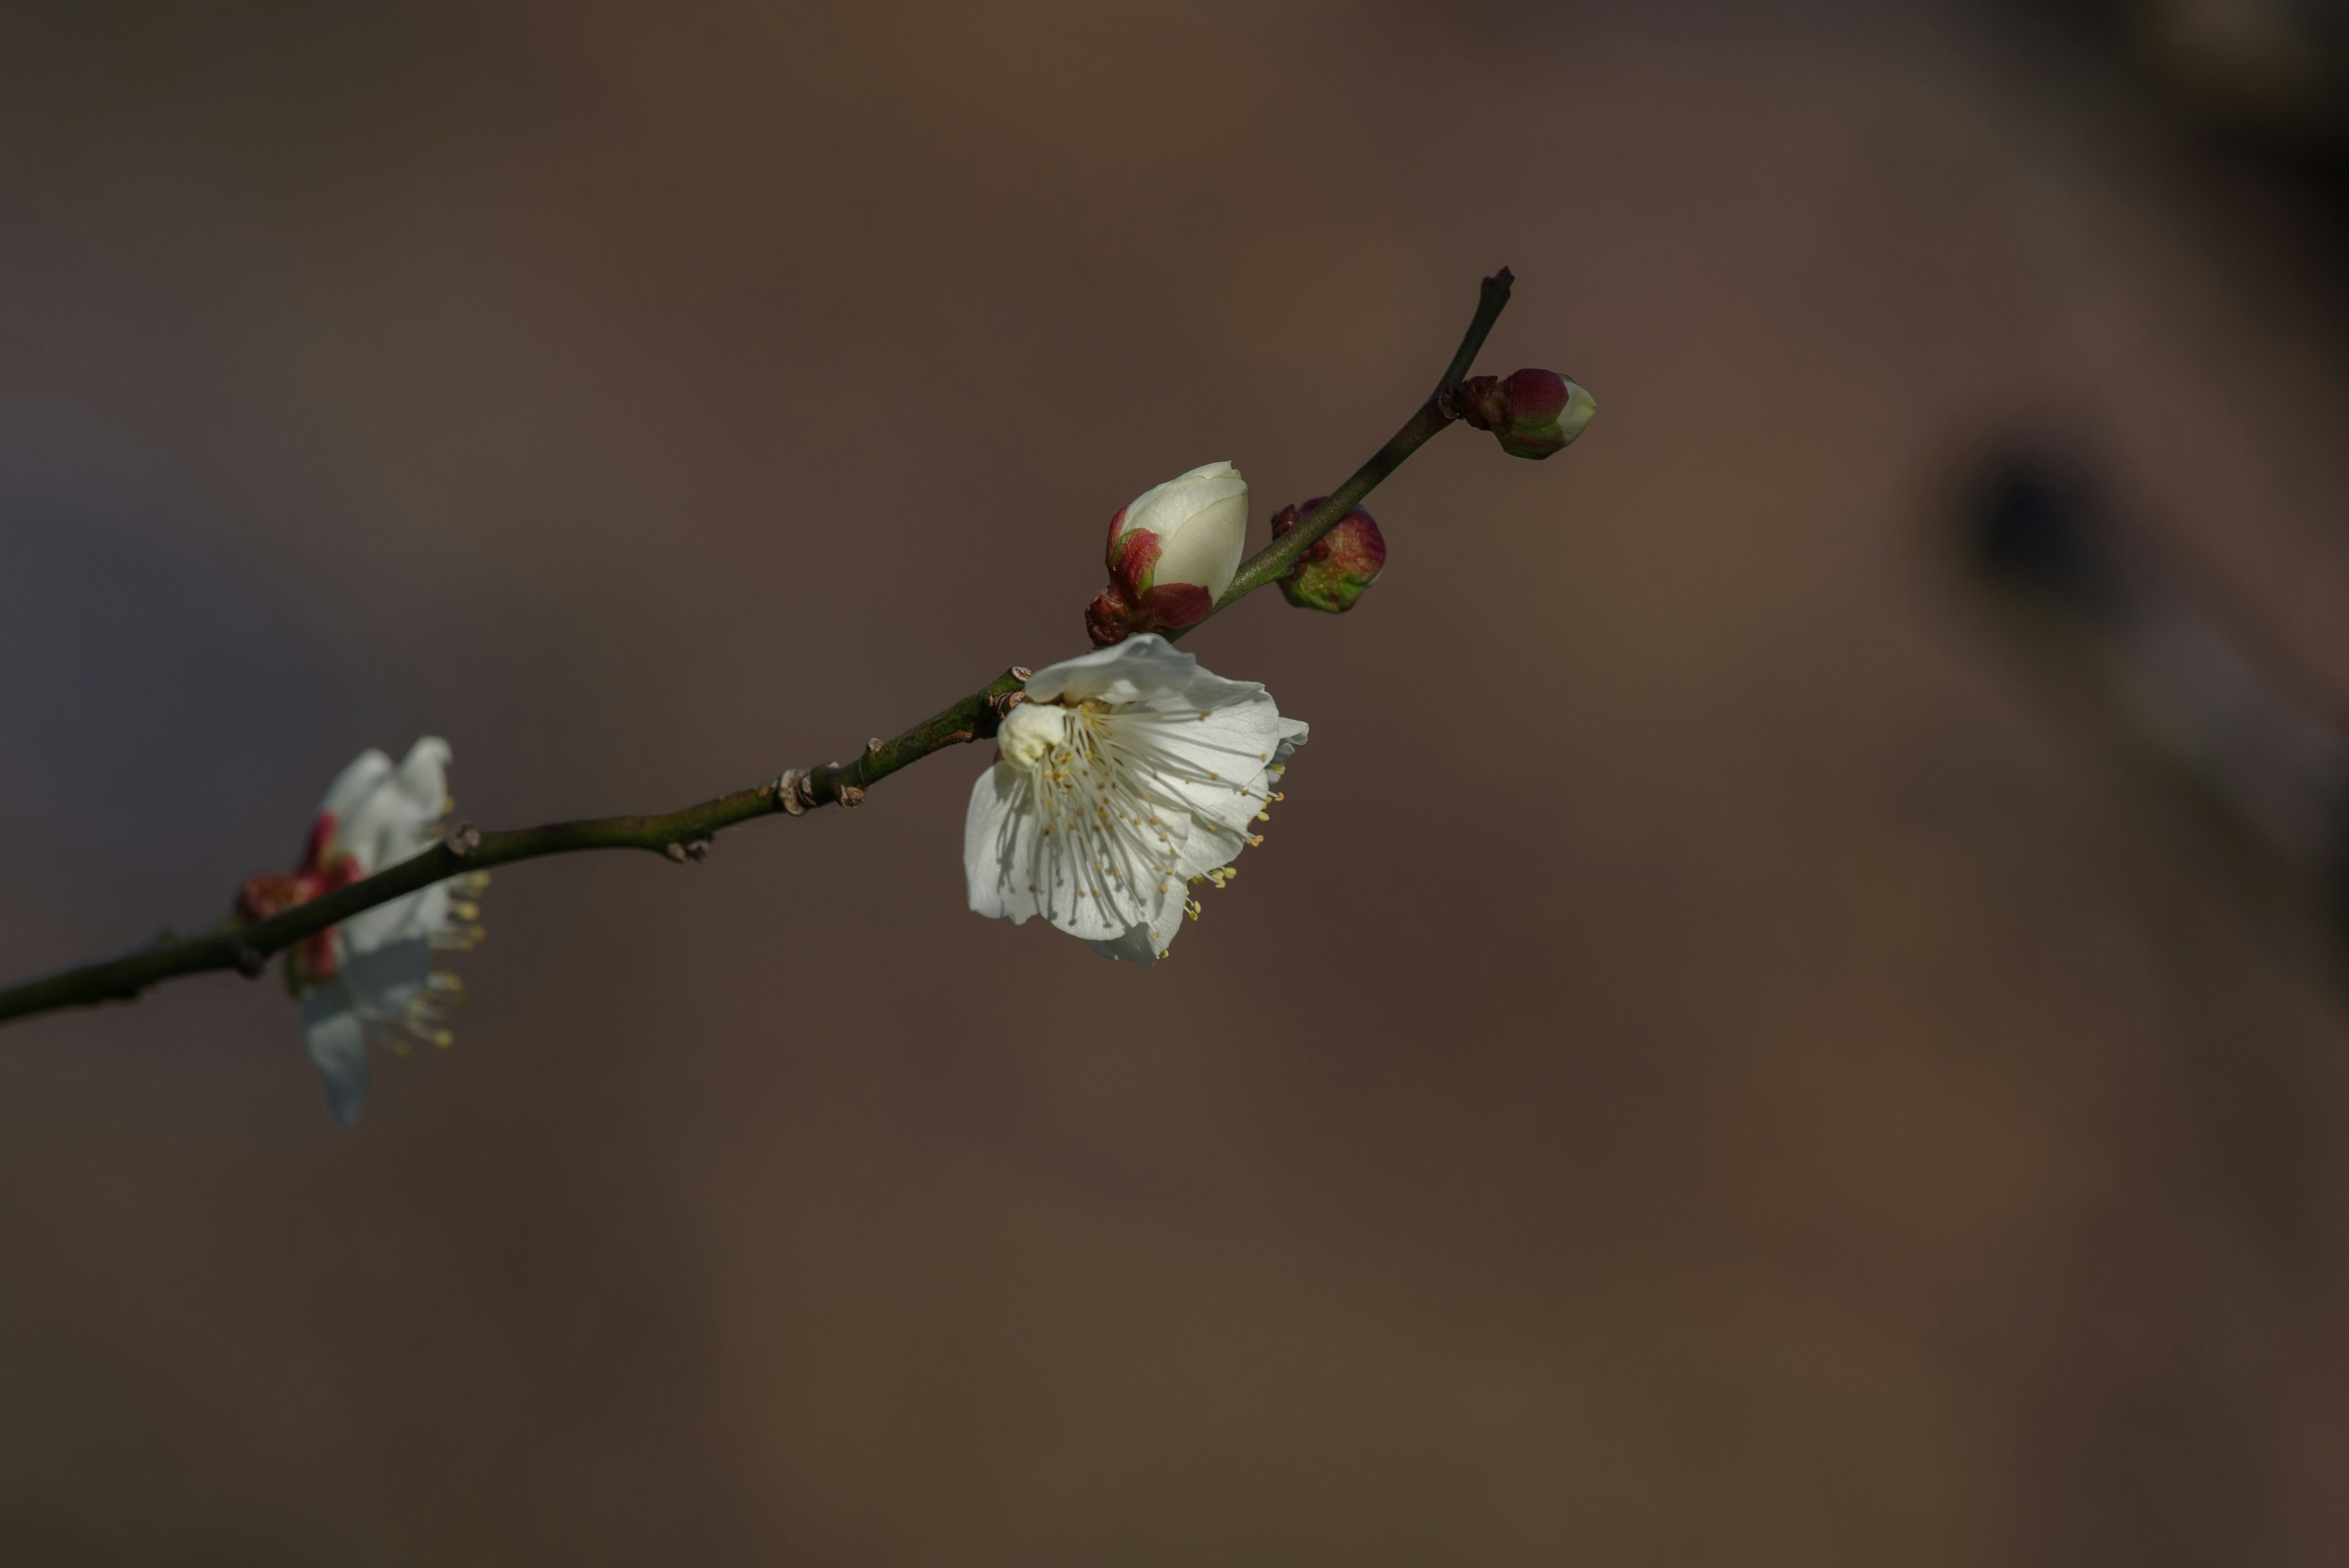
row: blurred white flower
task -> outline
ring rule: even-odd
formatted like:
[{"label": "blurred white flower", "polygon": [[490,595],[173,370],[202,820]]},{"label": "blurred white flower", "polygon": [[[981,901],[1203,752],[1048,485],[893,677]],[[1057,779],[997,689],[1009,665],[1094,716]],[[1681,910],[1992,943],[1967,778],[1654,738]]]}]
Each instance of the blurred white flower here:
[{"label": "blurred white flower", "polygon": [[[462,996],[458,977],[431,968],[435,950],[471,948],[482,936],[474,898],[489,878],[479,872],[460,876],[366,910],[298,944],[287,956],[287,978],[299,997],[305,1049],[324,1079],[330,1113],[343,1127],[354,1121],[368,1087],[370,1040],[404,1055],[411,1040],[449,1045],[445,1006]],[[447,809],[446,772],[452,754],[445,740],[420,738],[396,768],[383,752],[368,749],[340,774],[322,801],[304,864],[291,877],[263,876],[250,879],[239,907],[246,919],[264,918],[405,861],[437,843]]]},{"label": "blurred white flower", "polygon": [[970,908],[1021,924],[1032,914],[1088,942],[1103,956],[1149,965],[1164,956],[1185,913],[1198,914],[1188,888],[1201,878],[1223,887],[1241,849],[1262,841],[1247,829],[1261,818],[1289,755],[1308,736],[1305,722],[1281,717],[1265,687],[1216,677],[1156,635],[1144,634],[1036,672],[999,727],[998,763],[975,783],[967,816],[965,855]]}]

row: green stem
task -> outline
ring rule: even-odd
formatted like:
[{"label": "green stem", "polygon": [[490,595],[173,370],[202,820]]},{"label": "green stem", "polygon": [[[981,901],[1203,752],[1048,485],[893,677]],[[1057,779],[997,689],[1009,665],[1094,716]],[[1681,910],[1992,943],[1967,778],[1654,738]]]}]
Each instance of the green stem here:
[{"label": "green stem", "polygon": [[[595,849],[636,848],[686,861],[700,858],[714,833],[757,817],[830,804],[857,805],[867,787],[939,749],[994,735],[1000,716],[999,700],[1022,688],[1027,672],[1015,670],[893,740],[873,745],[850,763],[812,769],[794,791],[775,782],[662,815],[619,816],[478,834],[464,828],[429,850],[357,882],[263,920],[225,924],[195,937],[165,936],[137,952],[0,989],[0,1023],[65,1008],[134,1000],[150,985],[183,975],[232,969],[256,977],[273,954],[361,912],[460,874],[550,855]],[[1309,517],[1245,565],[1210,615],[1284,576],[1295,560],[1429,438],[1453,421],[1449,400],[1508,298],[1513,277],[1506,268],[1484,281],[1475,316],[1436,390],[1394,437]]]}]

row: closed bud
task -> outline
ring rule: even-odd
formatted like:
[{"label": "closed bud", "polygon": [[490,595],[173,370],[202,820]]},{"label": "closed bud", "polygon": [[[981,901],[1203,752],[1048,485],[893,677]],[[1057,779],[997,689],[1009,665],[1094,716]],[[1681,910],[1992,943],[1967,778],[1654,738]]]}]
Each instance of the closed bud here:
[{"label": "closed bud", "polygon": [[1204,619],[1237,573],[1245,546],[1247,513],[1247,485],[1228,462],[1204,465],[1149,490],[1114,514],[1106,550],[1111,583],[1087,610],[1087,629],[1096,646],[1107,646],[1134,633],[1180,630]]},{"label": "closed bud", "polygon": [[1539,460],[1568,446],[1586,428],[1596,412],[1596,400],[1587,389],[1553,371],[1526,368],[1506,378],[1475,377],[1461,384],[1454,402],[1459,417],[1476,428],[1493,432],[1509,455]]},{"label": "closed bud", "polygon": [[[1279,583],[1284,595],[1292,605],[1333,613],[1348,611],[1381,572],[1387,554],[1382,536],[1372,514],[1357,505],[1300,556]],[[1276,540],[1319,508],[1328,498],[1319,497],[1285,507],[1271,521]]]}]

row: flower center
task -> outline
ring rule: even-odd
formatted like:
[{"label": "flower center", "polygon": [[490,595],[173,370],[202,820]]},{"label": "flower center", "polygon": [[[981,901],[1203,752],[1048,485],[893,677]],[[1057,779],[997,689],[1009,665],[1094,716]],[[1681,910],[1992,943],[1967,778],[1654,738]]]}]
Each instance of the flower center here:
[{"label": "flower center", "polygon": [[998,733],[999,746],[1003,758],[1017,767],[1032,770],[1046,760],[1053,752],[1071,748],[1074,727],[1083,721],[1081,712],[1055,704],[1030,701],[1016,706],[1005,716]]}]

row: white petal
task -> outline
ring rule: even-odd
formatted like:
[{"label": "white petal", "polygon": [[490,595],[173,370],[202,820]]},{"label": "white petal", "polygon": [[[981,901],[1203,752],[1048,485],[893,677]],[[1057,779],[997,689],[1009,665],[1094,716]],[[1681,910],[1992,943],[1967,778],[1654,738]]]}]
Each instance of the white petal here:
[{"label": "white petal", "polygon": [[1138,774],[1147,773],[1154,795],[1179,803],[1192,819],[1193,830],[1178,857],[1181,872],[1187,879],[1232,863],[1247,848],[1252,823],[1268,798],[1285,760],[1303,742],[1308,727],[1302,721],[1280,718],[1267,697],[1186,723],[1181,715],[1122,713],[1102,722],[1114,726]]},{"label": "white petal", "polygon": [[[1146,804],[1123,797],[1107,772],[1079,762],[1069,768],[1073,783],[1065,790],[1039,789],[1042,810],[1031,881],[1038,890],[1040,911],[1058,929],[1090,940],[1114,940],[1134,924],[1148,922],[1162,886],[1169,882],[1168,852],[1187,832],[1187,822],[1148,819]],[[1159,833],[1167,834],[1168,845],[1158,842]]]},{"label": "white petal", "polygon": [[417,937],[378,949],[354,953],[347,960],[338,983],[349,998],[352,1010],[364,1022],[404,1023],[413,1004],[422,999],[429,984],[431,950],[428,941]]},{"label": "white petal", "polygon": [[1108,959],[1135,963],[1146,967],[1154,966],[1159,955],[1159,947],[1148,925],[1135,925],[1114,940],[1091,940],[1088,944],[1095,952]]},{"label": "white petal", "polygon": [[360,913],[345,921],[341,928],[349,945],[357,951],[370,951],[409,940],[422,940],[452,929],[449,907],[451,896],[448,885],[442,882]]},{"label": "white petal", "polygon": [[976,781],[967,815],[965,852],[968,896],[974,912],[1019,922],[1040,913],[1058,929],[1086,938],[1112,936],[1147,916],[1130,892],[1138,877],[1159,880],[1150,867],[1138,866],[1132,846],[1104,829],[1084,804],[1098,797],[1092,790],[1053,792],[1040,784],[1040,772],[999,763]]},{"label": "white petal", "polygon": [[364,1031],[347,988],[338,980],[312,989],[302,999],[301,1012],[305,1051],[323,1078],[330,1114],[339,1127],[349,1128],[358,1113],[368,1086],[369,1071]]},{"label": "white petal", "polygon": [[1118,755],[1128,762],[1147,798],[1181,809],[1200,823],[1237,830],[1256,816],[1267,794],[1265,779],[1279,742],[1279,715],[1268,697],[1260,696],[1222,709],[1167,711],[1132,710],[1109,715],[1098,722]]},{"label": "white petal", "polygon": [[1120,536],[1137,528],[1145,528],[1166,539],[1172,537],[1194,514],[1236,492],[1245,494],[1245,483],[1228,462],[1206,464],[1149,489],[1127,506]]},{"label": "white petal", "polygon": [[1025,691],[1031,701],[1079,702],[1093,700],[1115,705],[1174,696],[1188,691],[1201,674],[1195,659],[1155,634],[1141,634],[1106,648],[1038,670],[1025,684]]},{"label": "white petal", "polygon": [[1159,586],[1191,582],[1204,586],[1211,598],[1220,597],[1230,585],[1245,552],[1248,518],[1248,502],[1246,485],[1234,474],[1236,487],[1190,516],[1165,544],[1154,569],[1153,583]]},{"label": "white petal", "polygon": [[393,771],[390,760],[381,750],[368,748],[338,774],[318,807],[321,814],[332,814],[339,819],[346,817],[359,801],[374,792]]},{"label": "white petal", "polygon": [[447,794],[447,770],[453,758],[451,746],[440,737],[428,736],[416,740],[390,783],[411,810],[421,813],[427,821],[440,815]]},{"label": "white petal", "polygon": [[1028,771],[1000,762],[976,779],[966,815],[965,856],[968,900],[971,910],[989,918],[1007,917],[1019,925],[1038,911],[1037,895],[1030,885],[1036,857],[1035,838],[1041,821],[1032,799]]},{"label": "white petal", "polygon": [[440,817],[446,794],[446,769],[451,754],[447,742],[434,736],[418,740],[398,769],[380,774],[373,786],[352,798],[339,815],[334,847],[353,854],[369,875],[414,856],[431,843],[429,826]]},{"label": "white petal", "polygon": [[1578,383],[1568,380],[1568,402],[1561,411],[1557,423],[1564,442],[1571,443],[1588,426],[1595,416],[1597,407],[1594,396]]}]

